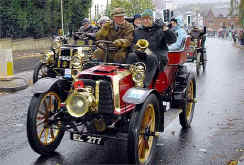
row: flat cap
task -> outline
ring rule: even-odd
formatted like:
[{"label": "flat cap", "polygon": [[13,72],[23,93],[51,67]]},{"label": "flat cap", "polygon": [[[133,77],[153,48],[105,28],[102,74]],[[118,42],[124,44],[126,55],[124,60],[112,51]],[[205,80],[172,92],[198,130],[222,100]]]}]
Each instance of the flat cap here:
[{"label": "flat cap", "polygon": [[117,8],[113,9],[113,10],[111,14],[113,16],[125,16],[126,14],[124,9],[122,8]]}]

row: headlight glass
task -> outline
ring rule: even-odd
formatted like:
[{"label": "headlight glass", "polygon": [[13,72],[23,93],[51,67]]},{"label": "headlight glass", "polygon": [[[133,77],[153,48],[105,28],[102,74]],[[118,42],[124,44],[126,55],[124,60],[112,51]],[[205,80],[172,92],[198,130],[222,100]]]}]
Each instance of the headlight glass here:
[{"label": "headlight glass", "polygon": [[72,94],[67,98],[66,102],[66,106],[68,111],[71,116],[77,117],[81,117],[87,113],[88,112],[88,108],[89,106],[87,98],[82,94]]},{"label": "headlight glass", "polygon": [[143,81],[144,77],[144,74],[142,73],[136,73],[134,77],[135,81]]}]

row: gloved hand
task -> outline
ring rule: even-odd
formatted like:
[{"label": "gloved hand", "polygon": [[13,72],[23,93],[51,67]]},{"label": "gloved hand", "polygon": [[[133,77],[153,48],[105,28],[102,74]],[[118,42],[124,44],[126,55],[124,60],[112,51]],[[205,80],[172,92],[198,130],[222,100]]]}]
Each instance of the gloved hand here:
[{"label": "gloved hand", "polygon": [[118,39],[114,41],[113,40],[113,44],[117,47],[121,47],[123,44],[122,39]]}]

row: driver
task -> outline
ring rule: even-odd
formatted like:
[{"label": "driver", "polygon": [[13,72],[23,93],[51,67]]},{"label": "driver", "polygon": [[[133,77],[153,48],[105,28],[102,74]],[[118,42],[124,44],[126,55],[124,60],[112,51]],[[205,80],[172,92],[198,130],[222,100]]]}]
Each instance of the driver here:
[{"label": "driver", "polygon": [[[109,60],[109,62],[121,63],[125,63],[126,57],[128,52],[128,48],[129,48],[133,40],[133,35],[134,29],[133,25],[126,21],[124,17],[125,17],[125,12],[123,8],[115,8],[112,12],[111,17],[112,15],[112,21],[110,21],[106,22],[98,32],[94,34],[88,33],[90,34],[86,34],[90,37],[95,37],[96,40],[105,40],[112,41],[114,45],[118,48],[118,51],[115,51],[117,52],[109,55],[112,55]],[[105,53],[103,49],[97,48],[95,52],[94,51],[95,58],[99,60],[100,61],[104,61],[105,57]]]}]

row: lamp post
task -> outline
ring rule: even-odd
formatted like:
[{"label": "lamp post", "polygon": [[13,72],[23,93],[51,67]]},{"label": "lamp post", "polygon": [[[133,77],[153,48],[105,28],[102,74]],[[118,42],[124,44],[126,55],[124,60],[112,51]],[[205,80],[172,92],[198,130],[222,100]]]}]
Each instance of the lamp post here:
[{"label": "lamp post", "polygon": [[61,0],[61,21],[62,31],[62,35],[64,35],[64,24],[63,11],[63,0]]}]

